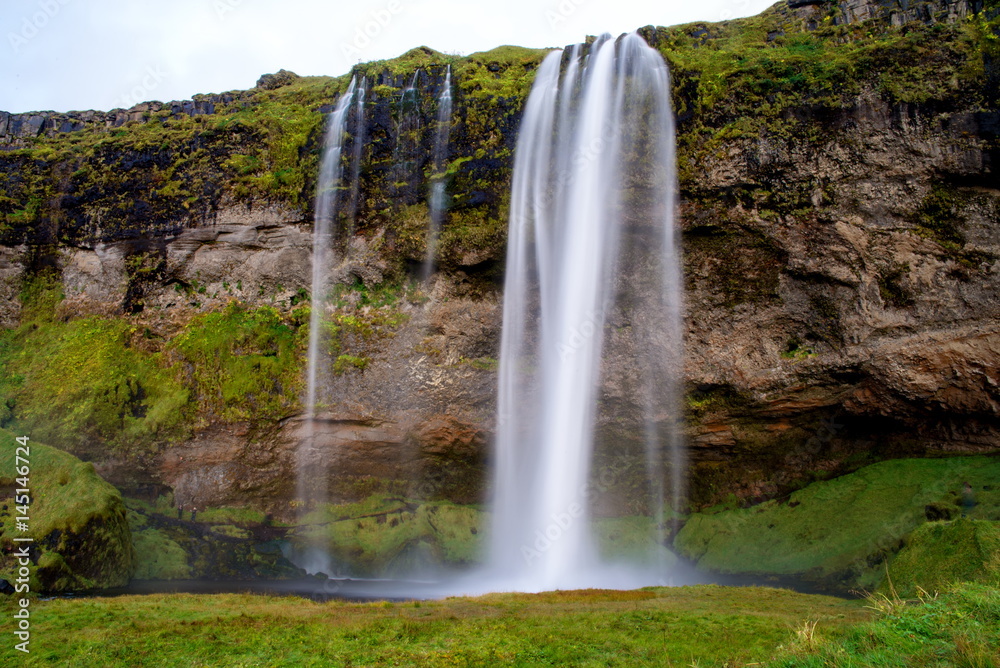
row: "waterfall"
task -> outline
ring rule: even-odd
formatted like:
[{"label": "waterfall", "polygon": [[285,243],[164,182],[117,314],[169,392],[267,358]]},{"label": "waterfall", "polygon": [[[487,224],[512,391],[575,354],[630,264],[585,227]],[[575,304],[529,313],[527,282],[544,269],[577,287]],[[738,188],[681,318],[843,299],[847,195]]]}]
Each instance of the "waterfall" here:
[{"label": "waterfall", "polygon": [[347,214],[348,222],[347,237],[349,241],[354,236],[356,218],[359,204],[360,186],[360,170],[364,144],[366,139],[365,134],[365,121],[364,108],[366,99],[367,83],[367,78],[363,77],[357,90],[356,99],[356,106],[352,139],[353,144],[351,161],[350,196]]},{"label": "waterfall", "polygon": [[492,536],[490,546],[491,572],[501,579],[495,587],[532,591],[585,587],[627,587],[656,583],[663,570],[619,569],[600,557],[592,532],[594,459],[602,413],[602,380],[617,370],[616,389],[643,414],[635,428],[647,479],[643,503],[654,518],[648,554],[662,554],[664,498],[667,476],[674,507],[680,500],[684,475],[683,452],[678,434],[677,384],[681,371],[681,284],[674,218],[675,203],[674,134],[668,71],[662,57],[634,33],[615,41],[605,34],[589,47],[551,53],[540,66],[525,108],[516,150],[509,227],[500,358]]},{"label": "waterfall", "polygon": [[447,68],[443,88],[438,99],[437,125],[433,157],[433,172],[431,179],[429,198],[430,222],[426,245],[427,247],[422,279],[426,282],[433,272],[437,244],[445,207],[445,195],[446,179],[445,168],[452,118],[451,69],[449,64]]},{"label": "waterfall", "polygon": [[[317,416],[319,388],[328,382],[328,365],[323,351],[328,347],[328,337],[323,319],[329,278],[333,264],[336,229],[338,194],[342,170],[341,154],[351,101],[355,96],[356,82],[353,78],[346,91],[339,100],[334,110],[328,114],[315,200],[312,270],[312,283],[307,375],[306,417],[297,452],[297,497],[304,512],[314,506],[327,500],[327,467],[314,447],[314,422]],[[311,554],[307,555],[302,565],[312,572],[330,569],[323,546],[314,546]]]},{"label": "waterfall", "polygon": [[420,133],[420,100],[418,88],[420,71],[418,68],[414,73],[409,85],[402,91],[399,102],[396,145],[394,152],[394,178],[397,191],[403,191],[406,196],[411,195],[414,186],[418,179],[418,165],[420,161],[421,142]]}]

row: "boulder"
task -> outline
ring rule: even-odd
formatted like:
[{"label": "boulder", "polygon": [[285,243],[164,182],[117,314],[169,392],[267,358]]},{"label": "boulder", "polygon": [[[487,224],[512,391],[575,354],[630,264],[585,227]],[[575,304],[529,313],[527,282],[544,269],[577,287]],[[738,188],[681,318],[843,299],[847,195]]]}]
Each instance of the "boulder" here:
[{"label": "boulder", "polygon": [[[12,433],[0,430],[0,577],[12,583],[17,577],[18,560],[12,553],[23,545],[29,545],[31,591],[54,592],[118,587],[127,584],[133,574],[136,559],[123,501],[119,492],[96,473],[92,464],[83,462],[69,454],[33,441],[28,442],[26,459],[29,473],[26,487],[30,490],[27,518],[27,531],[20,530],[17,523],[20,516],[15,504],[16,490],[23,486],[15,468],[25,463],[16,461],[19,445]],[[32,543],[14,542],[16,537],[31,537]]]}]

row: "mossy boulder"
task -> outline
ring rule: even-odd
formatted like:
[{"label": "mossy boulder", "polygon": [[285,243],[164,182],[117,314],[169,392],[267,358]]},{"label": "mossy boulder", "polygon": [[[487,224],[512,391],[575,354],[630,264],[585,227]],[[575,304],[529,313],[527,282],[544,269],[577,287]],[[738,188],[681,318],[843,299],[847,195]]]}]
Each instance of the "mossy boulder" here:
[{"label": "mossy boulder", "polygon": [[10,432],[0,430],[0,570],[0,577],[13,582],[17,561],[10,553],[21,545],[14,541],[15,537],[32,537],[30,552],[32,563],[31,587],[33,591],[63,591],[114,587],[126,585],[135,570],[136,559],[123,501],[119,492],[97,474],[92,464],[83,462],[69,454],[33,441],[28,442],[30,500],[26,532],[19,531],[16,522],[20,516],[15,507],[16,490],[23,486],[17,482],[16,463],[19,444]]},{"label": "mossy boulder", "polygon": [[691,516],[674,541],[679,554],[694,561],[703,570],[735,574],[792,576],[840,590],[862,587],[875,588],[885,575],[885,562],[902,547],[904,538],[931,518],[938,519],[943,511],[959,515],[964,482],[970,482],[977,501],[969,516],[984,519],[1000,519],[1000,493],[995,484],[1000,478],[1000,457],[962,457],[945,459],[889,460],[832,480],[814,483],[782,500],[773,500],[752,507],[700,513]]},{"label": "mossy boulder", "polygon": [[303,548],[317,545],[327,549],[342,574],[361,576],[382,576],[414,572],[414,569],[431,569],[443,566],[467,566],[480,561],[486,514],[476,508],[443,502],[421,503],[397,497],[373,496],[359,503],[327,506],[306,515],[295,532],[293,542]]},{"label": "mossy boulder", "polygon": [[293,83],[301,77],[293,72],[281,69],[277,73],[263,74],[256,83],[256,88],[271,90],[279,88]]},{"label": "mossy boulder", "polygon": [[193,572],[188,562],[188,553],[165,532],[159,529],[150,528],[135,532],[134,543],[138,562],[135,574],[135,580],[162,580],[189,579],[193,578]]},{"label": "mossy boulder", "polygon": [[961,518],[950,522],[931,522],[918,527],[906,539],[904,548],[894,558],[888,568],[888,577],[881,587],[884,592],[894,591],[902,597],[916,597],[919,588],[929,593],[942,592],[959,582],[978,582],[1000,587],[1000,522]]},{"label": "mossy boulder", "polygon": [[176,580],[199,579],[251,580],[260,579],[270,580],[293,579],[303,576],[304,572],[286,559],[283,550],[287,544],[284,538],[285,528],[273,525],[263,513],[248,508],[207,508],[198,513],[194,522],[186,512],[179,518],[172,495],[165,495],[152,502],[131,498],[126,500],[129,521],[137,557],[136,580]]}]

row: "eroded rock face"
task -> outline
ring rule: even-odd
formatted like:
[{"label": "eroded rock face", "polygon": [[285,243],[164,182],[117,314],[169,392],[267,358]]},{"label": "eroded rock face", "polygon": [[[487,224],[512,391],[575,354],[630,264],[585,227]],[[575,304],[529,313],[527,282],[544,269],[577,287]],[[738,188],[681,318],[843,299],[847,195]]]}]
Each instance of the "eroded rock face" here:
[{"label": "eroded rock face", "polygon": [[[681,223],[686,289],[685,337],[686,431],[695,504],[711,503],[732,493],[746,499],[775,496],[811,477],[847,470],[875,458],[945,452],[991,452],[1000,448],[996,369],[1000,367],[1000,192],[995,185],[1000,117],[990,97],[967,107],[954,100],[891,104],[881,91],[860,84],[858,95],[839,106],[790,106],[782,120],[788,127],[737,136],[701,153],[695,141],[681,157],[698,165],[681,180]],[[489,484],[483,471],[496,418],[495,389],[502,309],[498,270],[502,265],[502,241],[480,220],[467,218],[468,208],[483,200],[499,206],[519,116],[510,99],[495,97],[499,131],[471,112],[471,97],[456,97],[456,142],[491,141],[489,158],[470,151],[455,181],[455,202],[444,230],[457,238],[424,301],[400,306],[401,326],[371,345],[364,368],[338,376],[327,390],[333,408],[317,422],[309,461],[329,468],[330,489],[341,501],[379,488],[464,501],[483,499]],[[232,299],[289,308],[310,288],[311,221],[309,212],[275,204],[236,204],[223,198],[205,213],[144,220],[100,234],[101,208],[92,204],[58,253],[69,314],[123,312],[178,322]],[[197,505],[254,503],[285,513],[292,498],[303,417],[291,415],[277,425],[222,425],[209,419],[192,440],[142,461],[99,455],[101,470],[121,486],[161,485]],[[399,281],[399,258],[419,263],[426,218],[419,178],[397,186],[394,157],[399,138],[390,95],[373,106],[358,229],[332,279],[341,286]],[[636,452],[644,434],[643,409],[633,398],[634,353],[640,346],[623,314],[609,314],[607,338],[621,352],[604,365],[598,471],[612,471],[611,496],[599,503],[609,514],[626,510],[633,469],[615,462],[614,451]],[[0,320],[17,321],[17,279],[33,260],[23,247],[3,247],[0,258]],[[931,8],[952,17],[977,8],[974,2],[908,3],[903,13]],[[844,2],[843,20],[864,20],[894,3]],[[826,12],[826,4],[798,2],[784,12]],[[404,87],[408,77],[385,72],[378,85]],[[690,90],[680,86],[678,109],[693,109]],[[169,161],[154,151],[130,159]],[[680,117],[682,136],[699,119]],[[622,280],[621,291],[643,289],[636,281]],[[103,115],[88,117],[96,123],[119,122]],[[0,116],[0,129],[10,132],[12,120]],[[664,424],[675,417],[662,411],[655,418]],[[454,232],[475,227],[479,236]],[[427,77],[440,86],[441,72]]]},{"label": "eroded rock face", "polygon": [[78,303],[80,308],[119,304],[125,312],[137,312],[147,307],[164,310],[173,308],[207,310],[236,299],[251,303],[280,303],[288,306],[288,300],[309,287],[312,240],[311,227],[302,223],[300,213],[276,206],[255,207],[234,205],[171,236],[102,243],[89,247],[66,248],[62,260],[62,278],[67,301]]},{"label": "eroded rock face", "polygon": [[15,326],[19,323],[21,305],[19,297],[21,278],[24,272],[24,258],[26,249],[22,247],[6,247],[0,246],[0,327],[10,328]]},{"label": "eroded rock face", "polygon": [[[851,458],[931,452],[986,452],[1000,445],[997,409],[1000,321],[1000,192],[985,184],[995,162],[990,116],[971,114],[939,114],[863,96],[831,122],[829,140],[815,145],[775,139],[736,141],[726,153],[705,159],[702,178],[686,185],[681,218],[687,291],[685,379],[689,388],[687,437],[694,470],[692,492],[700,503],[731,493],[758,499],[779,493],[808,471],[840,471]],[[459,275],[440,275],[426,303],[404,307],[405,325],[373,347],[365,371],[343,375],[329,388],[336,410],[317,427],[315,462],[326,461],[335,498],[346,501],[371,490],[372,478],[422,496],[481,501],[488,483],[483,469],[495,420],[495,370],[501,324],[501,294],[474,289]],[[311,235],[297,212],[274,207],[231,207],[211,220],[161,240],[151,254],[161,260],[145,285],[136,280],[133,241],[68,251],[62,273],[70,302],[117,305],[140,302],[152,315],[212,309],[233,298],[288,307],[298,291],[309,287]],[[264,431],[216,426],[161,456],[139,479],[165,485],[200,504],[260,503],[282,513],[293,496],[300,417]],[[608,361],[603,392],[607,408],[598,418],[602,449],[640,452],[642,408],[630,400],[631,354]],[[387,272],[376,236],[352,239],[349,259],[336,269],[336,280],[377,285]],[[808,208],[791,217],[737,202],[728,194],[747,184],[806,192]],[[948,201],[946,216],[962,242],[942,243],[939,231],[917,224],[942,196]],[[622,352],[636,351],[626,322],[610,313],[607,337]],[[111,479],[127,483],[129,463],[108,463]],[[602,507],[618,513],[628,504],[613,489]],[[628,474],[614,478],[623,491],[633,482]]]},{"label": "eroded rock face", "polygon": [[839,2],[831,0],[788,0],[788,6],[798,11],[801,16],[809,18],[827,13],[833,6],[838,10],[837,23],[858,23],[866,21],[884,21],[896,26],[902,25],[910,21],[936,22],[952,22],[982,10],[985,3],[981,0],[919,0],[915,1],[901,0],[843,0]]}]

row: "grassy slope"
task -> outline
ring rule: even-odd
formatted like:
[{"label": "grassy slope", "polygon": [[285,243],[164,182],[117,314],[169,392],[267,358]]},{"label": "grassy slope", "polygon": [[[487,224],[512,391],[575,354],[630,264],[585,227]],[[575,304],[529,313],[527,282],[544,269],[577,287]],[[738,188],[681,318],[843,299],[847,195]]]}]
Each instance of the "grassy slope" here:
[{"label": "grassy slope", "polygon": [[962,484],[968,480],[976,490],[978,504],[971,516],[982,519],[1000,519],[1000,490],[995,486],[1000,477],[1000,457],[965,457],[933,460],[897,460],[880,463],[839,478],[810,485],[784,501],[770,501],[751,508],[693,515],[674,541],[681,555],[694,559],[702,569],[733,573],[770,573],[839,580],[845,585],[874,587],[882,576],[884,558],[896,550],[904,536],[926,521],[926,507],[933,504],[936,511],[958,516]]},{"label": "grassy slope", "polygon": [[[300,599],[229,595],[208,597],[181,595],[46,601],[33,607],[33,652],[25,665],[58,664],[80,666],[323,666],[333,665],[476,666],[509,665],[658,666],[718,665],[729,659],[739,665],[768,658],[779,644],[790,643],[805,619],[820,620],[821,628],[835,638],[868,615],[859,603],[761,588],[698,587],[617,592],[586,591],[530,595],[508,594],[427,602],[357,604],[344,602],[316,603]],[[9,642],[0,646],[0,662],[8,662],[13,653]]]}]

